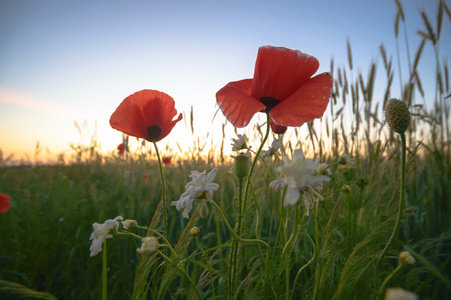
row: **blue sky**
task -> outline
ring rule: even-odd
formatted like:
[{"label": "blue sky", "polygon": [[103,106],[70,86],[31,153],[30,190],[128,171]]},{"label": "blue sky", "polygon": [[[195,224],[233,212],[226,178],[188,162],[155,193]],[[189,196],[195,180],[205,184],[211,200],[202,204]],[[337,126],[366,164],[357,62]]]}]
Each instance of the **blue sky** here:
[{"label": "blue sky", "polygon": [[[73,123],[87,121],[89,127],[94,128],[95,121],[103,150],[112,150],[120,141],[121,135],[109,127],[108,120],[112,112],[125,97],[141,89],[156,89],[168,93],[176,100],[176,108],[189,114],[190,106],[194,107],[195,125],[200,135],[205,133],[215,112],[215,92],[230,81],[252,77],[258,47],[266,44],[297,49],[317,57],[321,64],[319,72],[329,71],[331,57],[338,66],[347,65],[346,42],[349,37],[356,69],[366,75],[371,61],[379,61],[379,73],[383,72],[378,48],[382,42],[395,60],[396,53],[394,32],[395,2],[390,0],[320,1],[293,0],[287,1],[160,1],[147,0],[117,1],[85,1],[14,0],[0,2],[0,138],[4,154],[14,153],[19,157],[26,153],[32,153],[37,141],[55,153],[68,149],[70,141],[75,143],[80,139]],[[404,0],[403,4],[407,20],[411,50],[415,50],[419,42],[415,32],[423,26],[417,9],[424,7],[434,21],[438,0]],[[174,134],[162,141],[178,140],[181,144],[189,129],[179,124],[174,130]],[[447,56],[451,48],[450,38],[443,38],[441,46],[441,55]],[[449,22],[445,19],[442,36],[451,36]],[[399,93],[399,83],[393,87],[392,97]],[[433,62],[432,49],[426,49],[428,55]],[[219,124],[226,119],[218,114]],[[427,69],[428,63],[425,58],[423,65]]]}]

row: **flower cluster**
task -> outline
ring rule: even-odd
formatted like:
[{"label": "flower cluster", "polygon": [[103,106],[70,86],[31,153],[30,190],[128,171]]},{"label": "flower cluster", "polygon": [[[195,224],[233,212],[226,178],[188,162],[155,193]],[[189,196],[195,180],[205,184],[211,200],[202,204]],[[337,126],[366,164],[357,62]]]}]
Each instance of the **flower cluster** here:
[{"label": "flower cluster", "polygon": [[207,175],[205,171],[201,172],[193,170],[189,176],[192,180],[185,185],[186,190],[181,196],[179,201],[174,201],[170,204],[176,207],[179,212],[183,208],[183,217],[189,218],[189,213],[193,207],[193,201],[197,199],[201,199],[206,197],[206,193],[209,192],[211,193],[219,188],[218,184],[212,182],[216,175],[217,168],[213,168]]},{"label": "flower cluster", "polygon": [[294,205],[299,199],[302,196],[303,203],[307,210],[306,215],[308,215],[316,199],[323,200],[323,197],[314,190],[323,188],[323,183],[331,180],[330,177],[322,175],[317,175],[317,171],[319,164],[319,160],[306,159],[301,149],[295,150],[291,161],[286,156],[284,160],[284,165],[275,169],[281,173],[279,178],[270,183],[270,187],[277,191],[281,188],[286,188],[284,200],[284,205]]}]

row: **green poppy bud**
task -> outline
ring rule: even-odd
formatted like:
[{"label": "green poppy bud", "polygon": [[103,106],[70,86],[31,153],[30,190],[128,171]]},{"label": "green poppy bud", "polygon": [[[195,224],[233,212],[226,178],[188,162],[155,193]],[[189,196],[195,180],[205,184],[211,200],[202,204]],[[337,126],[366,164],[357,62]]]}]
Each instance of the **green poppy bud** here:
[{"label": "green poppy bud", "polygon": [[404,133],[407,129],[410,123],[410,113],[406,103],[400,100],[396,99],[390,99],[386,105],[385,110],[385,114],[387,121],[389,125],[392,130],[398,133]]},{"label": "green poppy bud", "polygon": [[250,159],[248,155],[244,153],[239,153],[238,156],[231,156],[235,159],[235,164],[234,168],[235,174],[239,179],[242,179],[246,177],[248,173],[250,165]]}]

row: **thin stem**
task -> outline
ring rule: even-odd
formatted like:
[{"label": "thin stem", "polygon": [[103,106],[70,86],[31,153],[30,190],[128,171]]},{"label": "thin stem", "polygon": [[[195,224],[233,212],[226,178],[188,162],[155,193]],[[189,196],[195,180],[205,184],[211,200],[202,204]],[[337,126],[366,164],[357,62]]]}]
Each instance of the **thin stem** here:
[{"label": "thin stem", "polygon": [[[277,248],[278,248],[279,238],[281,231],[283,222],[280,221],[279,224],[273,248],[273,253],[272,251],[271,259],[274,259]],[[276,194],[277,199],[278,201],[279,209],[279,213],[281,217],[281,219],[283,219],[282,212],[284,210],[282,210],[286,192],[288,186],[285,186],[281,198],[278,197],[278,194]]]},{"label": "thin stem", "polygon": [[402,144],[401,163],[401,172],[400,195],[400,199],[397,219],[396,220],[395,227],[389,240],[380,256],[377,261],[376,265],[376,269],[379,267],[380,263],[387,253],[390,246],[393,242],[399,230],[401,223],[404,210],[405,189],[406,173],[406,139],[404,133],[400,133],[401,140]]},{"label": "thin stem", "polygon": [[139,226],[136,227],[139,228],[144,229],[158,236],[163,239],[164,243],[168,246],[165,246],[170,250],[171,254],[177,257],[177,254],[169,242],[164,235],[157,231],[149,227]]},{"label": "thin stem", "polygon": [[[230,282],[230,297],[234,290],[234,284],[236,275],[237,261],[238,252],[239,244],[237,239],[234,239],[233,242],[231,252],[230,261],[230,265],[231,267],[229,280]],[[237,231],[237,235],[240,236],[241,234],[241,226],[242,222],[243,206],[242,208],[243,203],[242,192],[243,180],[241,177],[239,180],[238,192],[239,196],[239,213],[236,231]]]},{"label": "thin stem", "polygon": [[300,268],[297,274],[293,283],[293,287],[291,292],[290,299],[292,299],[293,298],[296,285],[298,278],[303,270],[313,262],[316,257],[316,248],[315,243],[311,237],[308,234],[303,225],[303,220],[305,216],[305,213],[301,221],[301,225],[302,229],[309,240],[312,244],[313,250],[313,255],[307,264]]},{"label": "thin stem", "polygon": [[107,254],[106,239],[105,242],[103,244],[103,252],[102,271],[102,300],[107,300]]},{"label": "thin stem", "polygon": [[[273,180],[273,176],[270,171],[266,162],[265,159],[260,156],[257,156],[261,161],[265,167],[266,170],[270,178]],[[250,149],[248,150],[256,155],[258,153]]]},{"label": "thin stem", "polygon": [[270,249],[270,248],[268,244],[264,241],[259,239],[247,239],[241,238],[238,236],[237,235],[228,222],[224,214],[220,208],[213,200],[209,200],[212,205],[217,209],[220,214],[220,215],[224,222],[224,224],[228,229],[233,236],[241,242],[246,243],[255,243],[262,244],[267,248],[268,254]]},{"label": "thin stem", "polygon": [[203,299],[203,298],[195,283],[193,281],[187,272],[181,267],[166,256],[161,251],[157,250],[157,251],[165,260],[169,262],[179,271],[183,274],[193,288],[194,288],[197,295],[199,299]]},{"label": "thin stem", "polygon": [[167,234],[167,226],[168,228],[167,221],[167,206],[165,193],[166,191],[165,187],[165,183],[162,164],[159,152],[156,142],[153,142],[156,152],[158,160],[160,173],[162,185],[162,191],[163,211],[163,235],[166,236]]},{"label": "thin stem", "polygon": [[403,266],[400,262],[397,267],[384,281],[379,290],[377,298],[380,299],[382,299],[382,295],[385,288],[390,280],[393,278],[402,270]]},{"label": "thin stem", "polygon": [[[288,239],[287,228],[288,226],[287,209],[285,206],[281,205],[282,214],[281,216],[282,220],[285,220],[284,225],[284,229],[283,233],[284,237],[284,243],[285,245],[283,249],[281,255],[281,260],[282,258],[285,262],[285,286],[286,290],[285,295],[287,300],[288,300],[289,296],[289,289],[290,275],[289,258],[290,254],[286,255],[285,254],[286,249],[290,244],[291,238],[291,236],[289,241]],[[294,230],[292,237],[293,237],[295,233],[296,229]],[[296,223],[295,221],[295,225],[296,227]]]},{"label": "thin stem", "polygon": [[244,218],[244,214],[246,207],[247,198],[248,194],[248,191],[250,187],[250,183],[255,166],[257,161],[258,161],[259,157],[264,145],[268,138],[270,131],[270,117],[269,113],[266,113],[267,117],[267,124],[266,133],[258,150],[255,155],[256,155],[255,159],[254,159],[251,167],[248,174],[248,179],[244,195],[243,213],[242,217]]},{"label": "thin stem", "polygon": [[127,231],[117,231],[116,234],[119,235],[125,235],[130,236],[136,239],[142,240],[144,238],[140,236],[131,232]]},{"label": "thin stem", "polygon": [[[220,208],[213,200],[209,199],[208,199],[211,204],[216,208],[224,222],[224,223],[234,238],[243,243],[253,243],[262,244],[266,247],[267,251],[265,263],[265,270],[266,268],[265,277],[265,281],[266,281],[269,275],[269,266],[270,250],[270,246],[265,241],[258,239],[246,239],[240,238],[232,228],[228,222],[224,214]],[[233,294],[233,291],[230,291],[231,295]]]},{"label": "thin stem", "polygon": [[319,229],[318,211],[319,201],[316,201],[315,212],[315,235],[316,249],[315,253],[315,257],[317,260],[317,264],[315,276],[315,285],[314,289],[313,300],[317,299],[320,282],[321,268],[320,250]]},{"label": "thin stem", "polygon": [[250,187],[251,191],[255,204],[257,208],[256,210],[257,212],[257,217],[254,232],[255,230],[255,235],[257,238],[259,237],[258,230],[259,225],[261,216],[260,215],[260,205],[254,191],[252,183],[250,183]]},{"label": "thin stem", "polygon": [[213,298],[216,299],[215,289],[214,287],[213,276],[211,270],[211,268],[208,261],[206,252],[205,251],[199,241],[197,236],[195,236],[195,240],[202,254],[202,256],[204,260],[210,276],[210,279],[212,288]]}]

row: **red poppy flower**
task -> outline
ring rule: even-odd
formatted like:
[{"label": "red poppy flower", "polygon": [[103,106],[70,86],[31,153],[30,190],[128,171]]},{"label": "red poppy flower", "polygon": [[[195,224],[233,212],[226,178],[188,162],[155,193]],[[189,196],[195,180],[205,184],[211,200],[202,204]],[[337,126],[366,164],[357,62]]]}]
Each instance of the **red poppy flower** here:
[{"label": "red poppy flower", "polygon": [[171,162],[171,158],[169,157],[163,157],[163,158],[162,160],[164,165],[166,166],[170,166]]},{"label": "red poppy flower", "polygon": [[0,213],[5,213],[10,210],[11,204],[10,200],[8,196],[9,195],[4,194],[0,194]]},{"label": "red poppy flower", "polygon": [[297,50],[293,50],[282,47],[264,46],[259,48],[256,61],[253,79],[246,79],[229,83],[217,92],[216,97],[218,104],[226,118],[236,127],[245,127],[250,121],[256,112],[269,112],[273,125],[297,127],[322,116],[329,102],[333,85],[333,78],[328,72],[312,77],[319,67],[319,61],[314,57]]},{"label": "red poppy flower", "polygon": [[138,138],[142,138],[151,142],[156,142],[161,140],[169,134],[176,123],[182,119],[182,112],[175,120],[174,118],[177,114],[175,107],[175,103],[172,97],[162,92],[154,90],[141,90],[125,98],[112,115],[110,119],[110,123],[111,127],[124,133]]},{"label": "red poppy flower", "polygon": [[123,155],[124,153],[124,148],[122,143],[117,146],[118,153],[119,155]]}]

